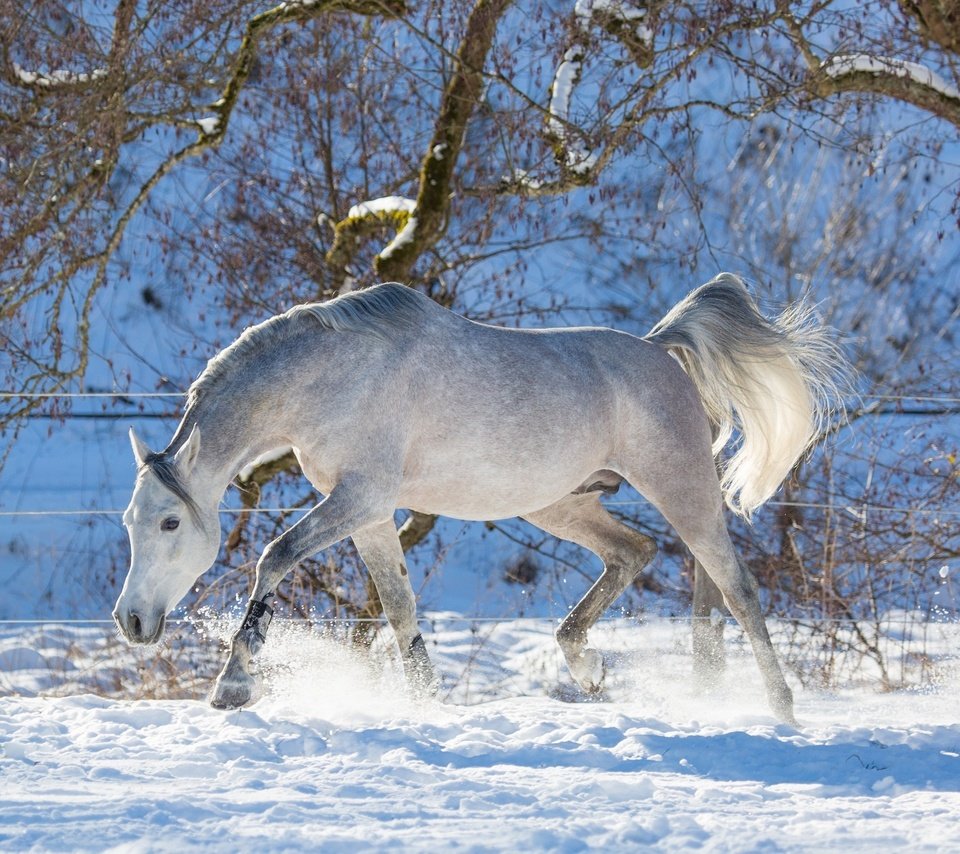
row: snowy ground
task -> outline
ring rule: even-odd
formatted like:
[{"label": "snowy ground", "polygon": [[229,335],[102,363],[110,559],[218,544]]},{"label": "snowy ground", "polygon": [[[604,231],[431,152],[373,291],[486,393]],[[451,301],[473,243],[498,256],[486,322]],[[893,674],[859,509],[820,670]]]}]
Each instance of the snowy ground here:
[{"label": "snowy ground", "polygon": [[[342,643],[292,623],[273,626],[266,662],[268,694],[250,710],[223,714],[194,699],[134,699],[138,683],[157,678],[148,656],[115,649],[103,627],[12,628],[0,638],[0,782],[0,850],[230,851],[245,850],[565,851],[699,848],[712,851],[960,850],[960,682],[956,657],[942,656],[923,689],[882,694],[864,684],[832,693],[798,689],[799,731],[773,722],[762,701],[754,664],[734,640],[724,688],[702,697],[689,686],[688,625],[666,622],[605,624],[595,636],[613,653],[607,702],[583,702],[569,686],[544,621],[475,624],[438,619],[429,632],[434,657],[445,676],[445,701],[418,706],[404,697],[388,647],[382,647],[379,667],[359,662]],[[168,656],[188,694],[202,690],[170,647]],[[216,623],[205,626],[207,650],[230,628]],[[216,664],[212,659],[188,668],[206,680]],[[79,693],[95,683],[116,698]],[[943,636],[948,645],[959,638],[953,626]]]}]

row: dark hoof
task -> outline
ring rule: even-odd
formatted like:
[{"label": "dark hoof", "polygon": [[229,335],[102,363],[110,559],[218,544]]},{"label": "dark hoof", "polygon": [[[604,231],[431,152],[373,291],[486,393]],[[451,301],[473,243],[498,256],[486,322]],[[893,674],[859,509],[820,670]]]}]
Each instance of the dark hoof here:
[{"label": "dark hoof", "polygon": [[416,700],[427,700],[436,697],[441,687],[441,679],[436,673],[429,658],[422,636],[418,635],[411,644],[403,661],[408,686],[411,694]]},{"label": "dark hoof", "polygon": [[254,694],[255,684],[252,680],[248,682],[232,681],[218,681],[209,700],[211,706],[219,710],[234,710],[250,705],[254,700]]}]

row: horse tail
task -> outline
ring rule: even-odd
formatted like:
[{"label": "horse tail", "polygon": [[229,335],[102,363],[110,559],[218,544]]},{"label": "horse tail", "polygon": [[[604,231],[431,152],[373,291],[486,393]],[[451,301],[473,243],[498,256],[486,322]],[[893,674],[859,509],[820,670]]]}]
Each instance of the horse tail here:
[{"label": "horse tail", "polygon": [[738,430],[740,440],[730,458],[720,462],[721,487],[726,501],[733,511],[746,518],[770,498],[803,453],[812,446],[836,412],[843,410],[840,398],[850,379],[849,367],[827,327],[822,325],[810,305],[802,301],[787,308],[781,315],[771,320],[763,316],[740,278],[725,272],[682,299],[645,338],[667,348],[677,357],[698,390],[707,414],[717,431],[712,450],[716,456]]}]

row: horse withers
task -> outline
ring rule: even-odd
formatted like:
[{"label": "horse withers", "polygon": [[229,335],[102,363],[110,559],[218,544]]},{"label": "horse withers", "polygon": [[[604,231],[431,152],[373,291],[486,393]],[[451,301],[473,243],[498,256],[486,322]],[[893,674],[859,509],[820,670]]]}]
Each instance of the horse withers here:
[{"label": "horse withers", "polygon": [[[751,641],[772,709],[780,719],[793,721],[793,702],[763,620],[755,581],[735,555],[723,517],[723,502],[746,518],[770,497],[831,415],[836,379],[845,372],[841,355],[809,310],[795,306],[771,321],[761,314],[739,278],[724,273],[687,296],[644,338],[605,328],[507,329],[469,321],[404,285],[388,283],[321,303],[299,306],[249,329],[210,362],[189,390],[185,413],[168,447],[154,454],[130,431],[139,474],[124,520],[131,543],[131,565],[113,616],[130,643],[155,643],[170,612],[216,559],[220,542],[218,506],[229,483],[243,466],[273,447],[291,446],[305,475],[325,499],[266,547],[257,563],[255,587],[210,701],[218,708],[239,708],[255,698],[256,680],[249,665],[264,643],[276,587],[300,560],[350,536],[376,585],[413,691],[430,693],[438,683],[418,627],[415,600],[393,518],[397,507],[473,521],[521,517],[543,530],[588,548],[603,560],[602,575],[560,625],[556,636],[574,678],[586,692],[600,692],[604,677],[603,656],[587,644],[588,630],[656,554],[654,540],[612,518],[598,499],[625,480],[663,513],[717,587]],[[718,466],[714,458],[736,432],[734,452]]]}]

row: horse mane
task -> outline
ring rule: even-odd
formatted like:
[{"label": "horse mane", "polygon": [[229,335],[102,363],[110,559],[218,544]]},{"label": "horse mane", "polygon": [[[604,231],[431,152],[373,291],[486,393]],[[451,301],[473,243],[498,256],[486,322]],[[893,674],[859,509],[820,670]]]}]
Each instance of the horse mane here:
[{"label": "horse mane", "polygon": [[188,409],[205,392],[249,353],[271,343],[276,342],[301,329],[300,320],[307,318],[324,328],[339,333],[350,332],[387,339],[392,331],[408,327],[421,317],[432,303],[429,299],[408,286],[391,282],[348,293],[327,301],[299,305],[256,325],[249,327],[232,343],[212,358],[188,391]]},{"label": "horse mane", "polygon": [[[306,317],[321,327],[338,333],[351,332],[387,338],[391,330],[408,327],[424,314],[431,301],[409,287],[396,283],[387,283],[346,294],[329,301],[296,306],[259,324],[249,327],[231,344],[209,360],[207,365],[188,390],[187,411],[197,404],[201,397],[249,355],[302,329],[301,320]],[[140,472],[151,471],[163,486],[185,503],[195,523],[202,526],[198,505],[189,494],[173,462],[174,455],[189,431],[184,429],[189,421],[185,418],[167,448],[160,452],[149,454],[143,461]]]},{"label": "horse mane", "polygon": [[383,336],[392,329],[407,326],[421,316],[430,301],[412,288],[398,283],[391,282],[348,293],[328,301],[295,306],[281,317],[295,318],[308,314],[324,328],[339,332],[354,332]]}]

